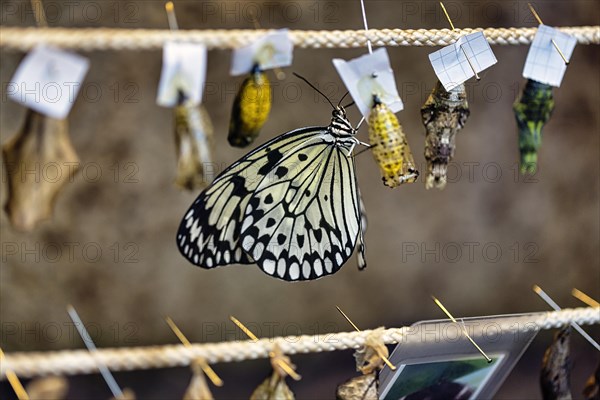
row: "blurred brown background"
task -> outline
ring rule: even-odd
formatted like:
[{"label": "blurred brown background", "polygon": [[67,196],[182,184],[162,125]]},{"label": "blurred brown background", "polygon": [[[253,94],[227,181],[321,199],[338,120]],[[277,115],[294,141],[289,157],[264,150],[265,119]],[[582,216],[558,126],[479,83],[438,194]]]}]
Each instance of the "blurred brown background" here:
[{"label": "blurred brown background", "polygon": [[[99,347],[177,343],[162,317],[170,314],[192,341],[218,341],[242,337],[228,320],[230,314],[248,323],[259,337],[351,330],[333,308],[339,304],[360,327],[397,326],[444,316],[429,298],[435,293],[457,317],[548,310],[530,288],[538,283],[563,307],[582,306],[569,292],[575,286],[598,300],[600,296],[599,139],[600,61],[598,46],[577,45],[561,87],[555,90],[556,109],[545,129],[538,174],[531,179],[517,175],[517,132],[511,106],[524,81],[520,76],[528,48],[524,46],[493,46],[498,63],[468,85],[471,116],[457,140],[457,150],[450,183],[444,191],[425,190],[423,182],[391,190],[382,185],[377,167],[368,152],[358,158],[359,181],[368,212],[367,253],[369,265],[365,272],[357,271],[354,258],[336,275],[314,282],[291,284],[272,279],[253,266],[231,266],[208,272],[188,264],[175,247],[175,233],[182,215],[198,193],[184,193],[174,188],[175,158],[172,111],[154,104],[161,65],[161,51],[108,51],[85,53],[92,65],[69,119],[72,139],[83,168],[57,201],[54,217],[29,234],[14,232],[4,214],[0,217],[2,251],[0,289],[2,331],[1,344],[5,352],[83,348],[82,342],[72,333],[65,307],[69,302],[77,308]],[[252,28],[251,11],[257,9],[263,28],[318,29],[360,29],[361,22],[359,1],[218,2],[174,1],[181,29],[220,28]],[[49,26],[80,27],[167,28],[162,1],[46,1]],[[419,110],[436,81],[427,56],[434,48],[388,48],[405,108],[399,115],[416,160],[424,173],[424,133]],[[331,108],[305,85],[289,74],[287,80],[273,83],[274,106],[259,143],[296,127],[327,124]],[[209,51],[205,104],[216,127],[218,170],[246,153],[228,146],[226,137],[231,105],[242,78],[229,77],[230,50]],[[351,351],[292,357],[304,379],[291,384],[298,398],[332,398],[337,383],[355,375]],[[447,1],[456,27],[536,26],[524,1]],[[365,1],[371,28],[445,28],[448,24],[434,1]],[[337,57],[348,59],[366,53],[366,49],[296,49],[291,69],[307,77],[336,101],[345,92],[330,59]],[[182,395],[190,376],[188,368],[117,373],[119,384],[133,388],[140,398],[176,398]],[[544,348],[550,343],[552,332],[541,332],[496,397],[502,399],[540,398],[537,379]],[[217,398],[245,398],[269,371],[267,360],[213,366],[227,384],[212,391]],[[561,26],[596,25],[600,22],[598,1],[537,1],[535,5],[547,25]],[[5,98],[5,89],[23,55],[2,50],[0,68],[2,91],[0,138],[5,143],[23,124],[24,108]],[[573,337],[573,395],[579,399],[585,381],[599,362],[598,353],[576,333]],[[70,398],[109,398],[109,392],[99,375],[72,377]],[[1,26],[33,26],[28,2],[1,1]],[[1,202],[6,200],[6,178],[3,171]],[[600,328],[587,327],[588,332],[598,339]],[[353,108],[351,118],[358,123],[358,112]],[[359,137],[367,140],[364,126]],[[8,253],[16,245],[20,251]]]}]

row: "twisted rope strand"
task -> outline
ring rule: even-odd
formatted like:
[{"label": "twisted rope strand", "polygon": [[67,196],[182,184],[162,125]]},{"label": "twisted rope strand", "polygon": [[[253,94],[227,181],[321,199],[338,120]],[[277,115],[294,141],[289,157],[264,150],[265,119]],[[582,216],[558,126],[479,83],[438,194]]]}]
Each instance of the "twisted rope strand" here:
[{"label": "twisted rope strand", "polygon": [[[58,47],[84,51],[107,50],[159,50],[167,41],[178,40],[204,44],[210,49],[230,49],[249,44],[268,31],[264,30],[189,30],[170,31],[164,30],[87,28],[80,29],[1,27],[0,47],[10,50],[27,51],[42,43]],[[501,45],[523,45],[530,44],[538,28],[483,28],[454,30],[401,29],[339,30],[291,30],[290,35],[295,46],[302,48],[356,48],[365,47],[369,39],[374,46],[445,46],[453,43],[462,35],[482,31],[490,44]],[[574,36],[579,44],[600,44],[600,26],[560,27],[561,32]]]},{"label": "twisted rope strand", "polygon": [[[284,353],[288,354],[309,353],[354,349],[363,345],[371,330],[358,332],[346,332],[308,336],[291,336],[251,341],[237,341],[214,343],[195,344],[190,347],[182,345],[172,345],[126,348],[115,348],[99,349],[94,356],[86,350],[70,350],[47,352],[23,352],[8,354],[0,367],[2,380],[7,369],[11,370],[21,377],[27,378],[50,375],[72,375],[98,372],[96,357],[110,369],[117,371],[185,366],[200,356],[210,363],[242,361],[250,359],[267,358],[274,342],[278,343]],[[577,308],[550,312],[534,313],[525,315],[531,323],[521,325],[517,328],[522,331],[530,329],[533,323],[541,329],[557,328],[573,322],[583,325],[600,324],[600,308]],[[380,338],[387,344],[399,344],[411,327],[384,329]]]}]

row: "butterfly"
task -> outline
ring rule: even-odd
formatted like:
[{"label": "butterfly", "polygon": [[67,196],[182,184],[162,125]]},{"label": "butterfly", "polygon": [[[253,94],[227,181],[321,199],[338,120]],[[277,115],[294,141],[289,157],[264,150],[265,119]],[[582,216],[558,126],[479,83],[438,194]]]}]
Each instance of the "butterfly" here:
[{"label": "butterfly", "polygon": [[357,182],[353,153],[354,146],[362,143],[355,136],[357,131],[348,120],[345,108],[327,101],[333,106],[331,123],[325,127],[305,127],[285,133],[256,148],[226,169],[201,193],[186,213],[177,232],[177,245],[181,253],[193,264],[208,269],[230,264],[257,264],[262,271],[278,279],[289,281],[313,280],[336,272],[347,262],[358,243],[358,269],[365,269],[364,225],[366,221]]}]

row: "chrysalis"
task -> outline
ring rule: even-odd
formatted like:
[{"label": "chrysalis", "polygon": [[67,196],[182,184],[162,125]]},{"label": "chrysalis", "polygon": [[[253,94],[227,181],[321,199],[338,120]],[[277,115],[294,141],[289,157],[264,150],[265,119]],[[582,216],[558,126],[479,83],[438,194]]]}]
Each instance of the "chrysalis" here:
[{"label": "chrysalis", "polygon": [[425,185],[427,189],[434,188],[443,189],[447,182],[447,168],[454,155],[456,134],[463,128],[470,113],[464,83],[447,92],[439,80],[421,109],[422,121],[426,129],[425,156],[427,164],[427,175],[425,179]]},{"label": "chrysalis", "polygon": [[537,169],[537,161],[538,157],[537,153],[541,145],[542,139],[542,129],[544,125],[549,119],[554,108],[554,102],[552,92],[552,86],[528,79],[521,95],[514,103],[513,108],[517,121],[519,133],[520,167],[521,174],[531,173],[535,173]]},{"label": "chrysalis", "polygon": [[600,400],[600,364],[599,364],[594,374],[589,378],[583,391],[584,398],[587,400]]},{"label": "chrysalis", "polygon": [[396,187],[404,183],[410,183],[415,182],[419,174],[416,168],[412,154],[398,120],[394,113],[383,103],[377,95],[373,95],[373,100],[374,104],[368,118],[369,128],[369,138],[374,157],[380,168],[382,175],[382,179],[385,185],[391,188]]},{"label": "chrysalis", "polygon": [[266,75],[260,68],[257,63],[253,68],[249,77],[245,79],[234,101],[229,130],[228,140],[231,145],[237,147],[246,147],[252,143],[259,134],[262,127],[266,121],[269,115],[271,107],[271,90],[269,81]]},{"label": "chrysalis", "polygon": [[75,173],[79,167],[79,159],[71,142],[68,133],[68,124],[66,119],[61,120],[48,117],[28,109],[22,130],[2,146],[4,168],[7,172],[8,182],[8,197],[5,208],[13,228],[24,231],[30,231],[41,221],[51,217],[56,198],[65,185],[72,180]]},{"label": "chrysalis", "polygon": [[353,378],[338,386],[336,393],[336,399],[341,400],[378,400],[379,377],[379,373],[384,366],[384,362],[383,357],[389,357],[389,352],[381,337],[384,328],[379,328],[372,331],[367,337],[363,346],[355,351],[354,356],[355,358],[357,371],[361,372],[364,375]]},{"label": "chrysalis", "polygon": [[50,376],[36,379],[32,381],[27,385],[26,390],[30,400],[49,400],[47,399],[60,400],[65,399],[68,391],[68,381],[63,377]]},{"label": "chrysalis", "polygon": [[282,363],[295,370],[295,366],[291,362],[290,358],[284,355],[278,345],[275,345],[271,357],[271,362],[273,370],[271,376],[265,379],[254,391],[250,397],[250,400],[292,400],[296,398],[293,393],[286,384],[285,379],[288,374],[282,367]]},{"label": "chrysalis", "polygon": [[184,94],[180,91],[180,100],[174,109],[175,119],[175,137],[177,156],[177,176],[174,183],[182,189],[193,190],[203,189],[212,182],[213,176],[209,175],[214,172],[210,168],[214,166],[213,161],[214,146],[213,133],[213,125],[207,112],[201,104],[197,105],[190,104],[186,99]]},{"label": "chrysalis", "polygon": [[556,333],[553,342],[546,351],[543,359],[540,380],[543,398],[544,400],[553,399],[571,399],[570,380],[570,360],[569,356],[570,352],[569,348],[570,342],[571,327],[567,326]]},{"label": "chrysalis", "polygon": [[183,397],[183,400],[213,400],[213,397],[207,384],[201,364],[202,361],[199,360],[192,362],[191,368],[193,373],[192,379]]}]

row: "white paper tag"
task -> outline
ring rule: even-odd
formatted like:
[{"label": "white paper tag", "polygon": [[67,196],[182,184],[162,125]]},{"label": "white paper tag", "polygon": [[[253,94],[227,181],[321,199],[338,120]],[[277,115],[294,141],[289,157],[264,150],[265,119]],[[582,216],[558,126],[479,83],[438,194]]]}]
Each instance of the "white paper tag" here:
[{"label": "white paper tag", "polygon": [[482,32],[478,32],[462,36],[453,44],[445,47],[429,55],[430,61],[438,78],[448,92],[475,75],[473,68],[478,73],[486,69],[495,64],[497,60],[490,46]]},{"label": "white paper tag", "polygon": [[90,64],[88,59],[79,55],[43,45],[39,45],[30,51],[22,61],[11,80],[7,85],[7,94],[11,99],[52,118],[61,119],[66,118],[74,103]]},{"label": "white paper tag", "polygon": [[567,60],[570,60],[572,53],[577,42],[576,38],[549,26],[540,25],[529,50],[523,72],[523,77],[556,87],[560,86],[567,66],[552,42],[553,39]]},{"label": "white paper tag", "polygon": [[173,107],[177,105],[179,98],[179,91],[183,91],[187,101],[195,105],[201,102],[205,82],[207,51],[205,46],[201,44],[180,42],[168,42],[164,44],[163,53],[163,63],[157,97],[156,101],[158,105],[166,107]]},{"label": "white paper tag", "polygon": [[255,64],[258,64],[261,70],[265,70],[292,65],[293,55],[293,45],[287,29],[282,29],[267,34],[251,44],[234,50],[230,74],[234,76],[246,74],[251,71]]},{"label": "white paper tag", "polygon": [[373,95],[377,94],[383,103],[387,105],[395,114],[403,109],[403,103],[398,93],[392,68],[391,68],[387,50],[384,48],[380,48],[372,53],[347,61],[340,59],[333,59],[333,63],[349,92],[363,116],[367,119],[373,105]]}]

